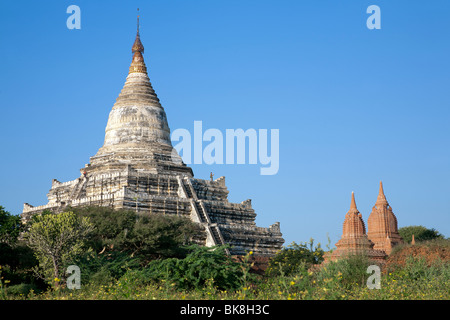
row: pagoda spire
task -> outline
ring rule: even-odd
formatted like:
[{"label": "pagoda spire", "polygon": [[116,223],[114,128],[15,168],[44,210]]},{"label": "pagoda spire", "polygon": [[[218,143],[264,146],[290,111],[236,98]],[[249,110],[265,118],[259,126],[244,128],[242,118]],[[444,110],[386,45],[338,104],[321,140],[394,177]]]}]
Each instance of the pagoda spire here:
[{"label": "pagoda spire", "polygon": [[144,47],[140,38],[139,15],[137,21],[136,38],[132,47],[133,56],[125,83],[110,113],[105,131],[105,138],[104,143],[95,156],[91,158],[90,168],[97,166],[103,168],[106,162],[118,165],[125,163],[133,163],[133,168],[136,169],[168,174],[185,174],[192,176],[192,169],[183,163],[175,164],[171,161],[173,149],[170,137],[170,131],[166,114],[154,89],[149,78],[143,56]]},{"label": "pagoda spire", "polygon": [[384,193],[382,181],[380,181],[379,193],[377,198],[376,205],[388,205],[388,203]]},{"label": "pagoda spire", "polygon": [[139,8],[137,8],[138,13],[137,18],[137,32],[139,35]]},{"label": "pagoda spire", "polygon": [[357,208],[355,200],[354,192],[352,191],[351,201],[350,210],[357,211],[358,211]]},{"label": "pagoda spire", "polygon": [[[140,29],[139,18],[139,13],[137,16],[137,29],[136,38],[134,43],[132,47],[132,53],[139,52],[144,53],[144,47],[140,39],[140,34],[139,27]],[[138,9],[138,14],[139,12],[139,7]]]},{"label": "pagoda spire", "polygon": [[[132,62],[129,69],[129,73],[134,73],[136,72],[143,73],[147,74],[147,69],[144,60],[143,55],[144,51],[144,47],[141,41],[139,27],[140,27],[139,22],[139,14],[137,16],[137,31],[135,40],[132,47],[132,51],[133,55]],[[139,12],[139,8],[138,11]]]},{"label": "pagoda spire", "polygon": [[398,228],[397,219],[385,196],[382,182],[380,181],[379,193],[376,201],[368,218],[368,231],[367,236],[374,244],[374,249],[384,251],[388,254],[390,254],[393,246],[403,241],[398,232]]},{"label": "pagoda spire", "polygon": [[343,230],[343,235],[345,237],[365,234],[365,226],[360,213],[357,208],[355,199],[354,192],[352,192],[350,209],[347,213],[345,217],[344,225]]}]

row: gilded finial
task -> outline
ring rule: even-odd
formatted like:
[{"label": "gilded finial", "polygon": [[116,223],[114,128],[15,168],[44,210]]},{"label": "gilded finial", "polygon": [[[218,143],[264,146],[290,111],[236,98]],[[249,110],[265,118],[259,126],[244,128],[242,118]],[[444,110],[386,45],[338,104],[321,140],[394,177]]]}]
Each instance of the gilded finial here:
[{"label": "gilded finial", "polygon": [[[139,15],[138,13],[137,18],[137,32],[135,41],[132,47],[132,51],[133,53],[138,52],[144,53],[144,48],[142,44],[140,39],[139,26]],[[139,9],[138,7],[138,9],[137,9],[139,14]]]},{"label": "gilded finial", "polygon": [[139,34],[139,8],[137,8],[138,13],[137,16],[137,34]]},{"label": "gilded finial", "polygon": [[146,73],[147,71],[144,61],[143,55],[144,51],[144,47],[140,39],[139,26],[139,9],[138,7],[137,24],[137,29],[136,38],[132,47],[132,51],[133,55],[132,62],[129,69],[129,73]]}]

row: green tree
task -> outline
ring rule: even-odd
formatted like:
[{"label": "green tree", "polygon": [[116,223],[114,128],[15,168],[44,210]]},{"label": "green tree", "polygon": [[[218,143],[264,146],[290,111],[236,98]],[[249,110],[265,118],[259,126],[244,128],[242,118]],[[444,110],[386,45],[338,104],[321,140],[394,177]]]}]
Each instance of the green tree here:
[{"label": "green tree", "polygon": [[115,250],[123,251],[126,250],[125,243],[128,236],[135,226],[137,215],[135,211],[123,209],[116,209],[105,207],[87,206],[89,207],[82,207],[72,208],[69,210],[82,217],[87,217],[94,226],[94,230],[90,235],[88,241],[88,245],[92,247],[97,253],[107,248],[115,248]]},{"label": "green tree", "polygon": [[92,248],[92,252],[87,252],[78,258],[75,263],[83,270],[83,280],[98,283],[106,283],[119,278],[129,269],[137,269],[147,264],[152,260],[159,258],[184,258],[189,251],[183,246],[192,243],[198,237],[206,236],[202,227],[186,218],[172,215],[168,215],[136,213],[132,210],[90,206],[71,208],[74,213],[81,217],[88,217],[95,228],[86,241],[86,245]]},{"label": "green tree", "polygon": [[56,287],[64,273],[64,268],[79,255],[83,252],[84,242],[87,235],[93,230],[93,226],[86,217],[79,217],[72,212],[64,212],[57,214],[47,214],[40,216],[36,216],[29,229],[24,236],[28,245],[34,251],[45,280],[53,279]]},{"label": "green tree", "polygon": [[107,254],[113,251],[126,252],[135,257],[140,257],[144,260],[150,260],[155,258],[170,257],[184,257],[187,252],[182,246],[190,244],[195,237],[201,236],[204,231],[202,227],[187,218],[171,215],[150,214],[136,213],[135,211],[123,209],[116,209],[105,207],[82,207],[80,208],[72,208],[73,212],[84,217],[89,217],[94,226],[94,230],[89,237],[89,244],[97,253]]},{"label": "green tree", "polygon": [[31,249],[24,244],[19,238],[20,233],[24,230],[24,224],[22,224],[20,216],[11,214],[4,209],[4,207],[0,206],[0,265],[2,269],[2,277],[6,280],[8,280],[10,285],[19,284],[25,282],[29,283],[35,281],[31,269],[37,265],[37,262]]},{"label": "green tree", "polygon": [[399,228],[398,232],[399,232],[400,236],[405,240],[403,241],[410,243],[412,240],[412,235],[414,235],[415,241],[422,241],[436,239],[442,239],[444,238],[442,234],[440,234],[437,230],[433,229],[429,229],[423,226],[418,225],[420,226],[410,226]]},{"label": "green tree", "polygon": [[6,211],[4,207],[0,206],[0,243],[6,244],[8,245],[12,245],[16,242],[19,235],[22,230],[22,225],[21,220],[19,216],[13,215]]},{"label": "green tree", "polygon": [[154,214],[152,215],[139,216],[134,227],[131,231],[127,238],[127,244],[133,254],[142,256],[147,260],[156,258],[177,257],[185,257],[187,252],[184,246],[191,244],[193,239],[204,231],[199,225],[186,218],[182,217],[165,215]]}]

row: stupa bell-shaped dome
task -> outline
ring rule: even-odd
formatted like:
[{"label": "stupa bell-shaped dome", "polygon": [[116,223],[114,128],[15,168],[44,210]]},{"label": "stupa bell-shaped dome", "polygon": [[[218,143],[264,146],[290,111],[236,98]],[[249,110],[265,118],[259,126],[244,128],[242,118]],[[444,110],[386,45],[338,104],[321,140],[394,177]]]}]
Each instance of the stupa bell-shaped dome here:
[{"label": "stupa bell-shaped dome", "polygon": [[[140,38],[138,19],[138,27],[135,40],[132,47],[133,56],[125,83],[110,113],[106,127],[104,143],[95,156],[91,158],[90,167],[114,168],[121,164],[129,164],[140,170],[171,174],[180,173],[192,176],[192,169],[185,165],[172,145],[170,138],[170,130],[165,111],[150,81],[143,55],[144,47]],[[105,166],[106,162],[110,166]]]},{"label": "stupa bell-shaped dome", "polygon": [[105,132],[105,138],[103,146],[98,152],[97,156],[108,153],[125,151],[130,152],[149,152],[153,150],[152,146],[156,144],[162,144],[171,148],[170,131],[165,112],[153,88],[147,73],[147,69],[142,55],[144,48],[140,39],[139,30],[138,30],[135,41],[132,47],[133,56],[126,81],[110,113]]}]

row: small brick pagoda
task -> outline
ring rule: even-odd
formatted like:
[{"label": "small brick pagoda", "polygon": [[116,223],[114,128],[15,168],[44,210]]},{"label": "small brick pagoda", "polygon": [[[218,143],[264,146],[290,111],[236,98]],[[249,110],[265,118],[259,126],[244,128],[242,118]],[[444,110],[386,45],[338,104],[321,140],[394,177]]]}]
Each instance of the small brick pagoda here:
[{"label": "small brick pagoda", "polygon": [[325,262],[332,260],[336,260],[342,257],[354,254],[365,254],[370,260],[379,261],[383,261],[391,252],[393,247],[397,244],[401,243],[402,239],[398,233],[397,220],[385,197],[383,189],[382,182],[380,182],[379,194],[376,202],[368,219],[368,229],[367,233],[361,213],[357,210],[354,193],[352,195],[350,209],[347,213],[344,220],[342,237],[336,244],[336,250],[325,255]]},{"label": "small brick pagoda", "polygon": [[386,255],[383,251],[378,250],[374,250],[374,244],[367,236],[364,222],[361,214],[358,210],[356,205],[354,193],[352,192],[350,209],[347,213],[343,225],[343,231],[341,239],[336,244],[336,248],[332,253],[325,256],[325,261],[332,260],[336,260],[343,257],[354,254],[366,254],[370,260],[382,261]]},{"label": "small brick pagoda", "polygon": [[367,236],[374,244],[374,249],[384,251],[388,256],[391,252],[393,247],[398,244],[404,242],[398,232],[398,226],[397,219],[392,210],[385,196],[382,182],[380,182],[379,193],[376,202],[368,219],[368,231]]},{"label": "small brick pagoda", "polygon": [[80,177],[71,181],[63,182],[53,179],[51,188],[48,194],[48,204],[35,207],[25,202],[22,217],[25,221],[33,215],[48,210],[60,213],[69,207],[86,206],[104,206],[134,210],[140,214],[156,214],[184,216],[203,226],[206,234],[203,245],[210,246],[227,244],[231,246],[230,255],[243,255],[252,250],[256,256],[271,256],[280,250],[284,242],[278,221],[267,228],[257,227],[255,222],[256,214],[253,209],[250,199],[237,203],[230,203],[224,177],[207,180],[194,178],[192,169],[186,165],[171,144],[169,127],[165,112],[151,84],[143,58],[144,48],[140,38],[138,17],[138,26],[136,38],[132,48],[133,57],[125,83],[110,113],[105,132],[104,144],[80,172]]}]

